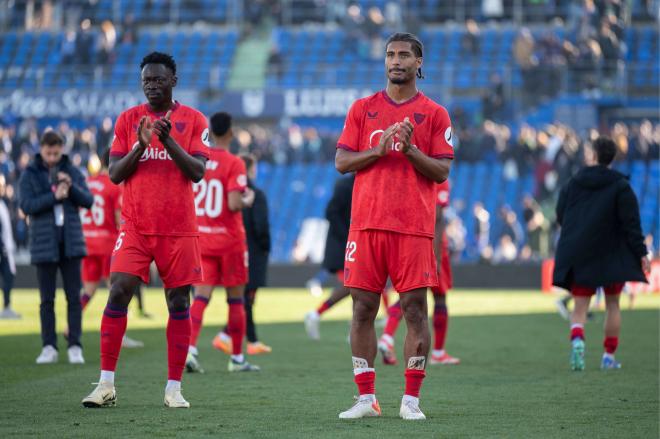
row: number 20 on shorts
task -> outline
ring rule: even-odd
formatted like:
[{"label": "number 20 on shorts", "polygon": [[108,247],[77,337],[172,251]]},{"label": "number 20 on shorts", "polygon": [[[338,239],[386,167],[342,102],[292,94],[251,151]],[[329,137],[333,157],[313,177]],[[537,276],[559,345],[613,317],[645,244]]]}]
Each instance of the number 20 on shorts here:
[{"label": "number 20 on shorts", "polygon": [[346,247],[345,257],[345,261],[352,262],[356,261],[355,260],[355,254],[357,246],[355,241],[348,241]]}]

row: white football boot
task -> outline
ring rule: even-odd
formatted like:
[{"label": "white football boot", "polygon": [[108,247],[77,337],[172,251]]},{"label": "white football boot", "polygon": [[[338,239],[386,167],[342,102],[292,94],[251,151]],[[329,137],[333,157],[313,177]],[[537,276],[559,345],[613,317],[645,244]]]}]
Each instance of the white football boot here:
[{"label": "white football boot", "polygon": [[164,406],[171,408],[189,408],[190,404],[184,399],[181,393],[181,389],[173,388],[169,388],[171,389],[166,389],[164,399]]},{"label": "white football boot", "polygon": [[411,400],[402,400],[400,411],[400,417],[405,420],[425,420],[426,418],[419,408],[419,403]]},{"label": "white football boot", "polygon": [[358,398],[353,406],[349,409],[339,414],[339,419],[356,419],[366,417],[377,417],[381,415],[381,410],[377,399],[369,397]]},{"label": "white football boot", "polygon": [[310,311],[305,315],[304,322],[306,331],[309,338],[313,340],[320,340],[320,318],[319,314],[315,311]]},{"label": "white football boot", "polygon": [[115,406],[117,399],[114,384],[107,382],[99,382],[96,388],[86,397],[82,401],[83,406],[89,408],[95,408]]}]

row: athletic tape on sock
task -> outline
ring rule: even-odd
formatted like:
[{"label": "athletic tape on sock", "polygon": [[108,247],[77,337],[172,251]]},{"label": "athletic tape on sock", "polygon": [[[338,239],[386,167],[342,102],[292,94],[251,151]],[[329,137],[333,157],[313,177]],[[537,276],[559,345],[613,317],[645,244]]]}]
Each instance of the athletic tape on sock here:
[{"label": "athletic tape on sock", "polygon": [[425,366],[426,358],[422,356],[417,356],[415,357],[410,357],[408,361],[407,369],[418,370],[424,370]]}]

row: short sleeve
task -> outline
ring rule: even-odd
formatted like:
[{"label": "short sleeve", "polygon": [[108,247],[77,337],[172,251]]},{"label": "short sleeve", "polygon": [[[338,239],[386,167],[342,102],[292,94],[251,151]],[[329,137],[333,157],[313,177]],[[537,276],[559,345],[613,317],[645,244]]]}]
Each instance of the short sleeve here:
[{"label": "short sleeve", "polygon": [[351,107],[348,112],[342,132],[336,147],[350,151],[359,151],[359,141],[362,112],[362,106],[360,101],[356,101]]},{"label": "short sleeve", "polygon": [[206,158],[210,157],[208,149],[210,145],[209,141],[210,135],[206,118],[200,113],[196,112],[195,118],[195,122],[193,126],[192,138],[188,150],[189,154]]},{"label": "short sleeve", "polygon": [[245,164],[242,159],[238,159],[233,163],[229,172],[228,179],[227,187],[226,189],[228,193],[235,191],[244,192],[247,186],[247,182],[246,169]]},{"label": "short sleeve", "polygon": [[433,121],[433,125],[431,137],[431,150],[429,155],[434,158],[454,158],[454,147],[453,149],[454,134],[452,130],[451,121],[448,112],[442,107],[437,110]]},{"label": "short sleeve", "polygon": [[126,113],[121,113],[117,120],[115,124],[114,131],[114,136],[111,145],[110,156],[117,157],[122,157],[126,155],[130,151],[128,133],[127,128]]}]

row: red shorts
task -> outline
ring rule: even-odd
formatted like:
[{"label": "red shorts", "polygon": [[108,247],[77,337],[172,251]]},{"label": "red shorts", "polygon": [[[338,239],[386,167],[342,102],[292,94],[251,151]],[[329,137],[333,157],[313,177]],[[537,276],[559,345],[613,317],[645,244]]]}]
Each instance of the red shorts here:
[{"label": "red shorts", "polygon": [[[571,288],[571,294],[574,296],[589,297],[596,294],[596,288],[573,285]],[[616,283],[603,287],[605,295],[619,295],[623,289],[625,283]]]},{"label": "red shorts", "polygon": [[451,289],[453,285],[453,281],[451,268],[449,251],[447,242],[443,236],[442,250],[442,254],[440,270],[438,276],[438,286],[432,287],[432,291],[434,295],[446,295],[447,291]]},{"label": "red shorts", "polygon": [[89,255],[83,258],[82,263],[82,282],[99,282],[103,279],[109,279],[110,270],[111,256],[109,255],[92,254],[94,255]]},{"label": "red shorts", "polygon": [[360,231],[350,231],[345,254],[344,283],[346,287],[355,288],[378,293],[382,292],[389,276],[396,291],[400,293],[422,288],[437,286],[437,277],[435,257],[433,251],[432,238],[380,230],[362,230]]},{"label": "red shorts", "polygon": [[202,255],[203,279],[196,285],[208,285],[230,287],[247,284],[248,278],[248,252],[244,247],[242,250],[229,253],[225,253],[217,256]]},{"label": "red shorts", "polygon": [[165,288],[174,288],[198,283],[202,278],[202,270],[198,240],[197,236],[178,236],[142,235],[133,231],[121,231],[118,237],[113,251],[110,271],[130,274],[140,277],[144,283],[149,283],[149,269],[151,262],[155,261],[160,276]]}]

